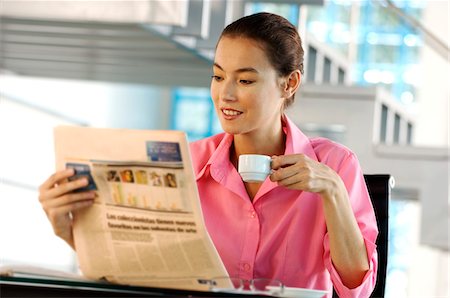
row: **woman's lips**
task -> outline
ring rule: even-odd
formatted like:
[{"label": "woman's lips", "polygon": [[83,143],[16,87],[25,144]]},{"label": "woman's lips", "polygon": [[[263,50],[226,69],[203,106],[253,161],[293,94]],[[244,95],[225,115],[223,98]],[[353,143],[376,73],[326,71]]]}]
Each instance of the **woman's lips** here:
[{"label": "woman's lips", "polygon": [[229,109],[223,108],[221,109],[223,117],[227,120],[232,120],[237,118],[243,113],[241,112],[233,109]]}]

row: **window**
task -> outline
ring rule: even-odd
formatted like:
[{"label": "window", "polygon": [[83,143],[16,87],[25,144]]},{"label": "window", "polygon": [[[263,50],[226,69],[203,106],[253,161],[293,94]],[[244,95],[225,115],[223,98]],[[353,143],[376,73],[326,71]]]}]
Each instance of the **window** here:
[{"label": "window", "polygon": [[[355,49],[356,55],[352,52],[351,56],[355,58],[351,71],[353,81],[361,85],[381,84],[394,95],[396,99],[400,101],[402,94],[410,89],[409,85],[415,86],[423,74],[418,71],[411,75],[410,66],[416,64],[423,44],[422,37],[417,30],[387,8],[383,6],[383,1],[362,1],[330,0],[325,2],[323,6],[308,6],[306,28],[317,39],[342,52],[344,56],[348,56],[350,40],[356,39]],[[394,4],[408,14],[414,16],[420,20],[426,1],[394,1]],[[379,73],[376,80],[367,80],[367,71]],[[308,81],[314,81],[314,72],[308,77]],[[403,102],[407,105],[413,102]]]},{"label": "window", "polygon": [[386,290],[385,297],[409,297],[408,292],[408,284],[410,278],[411,264],[411,259],[415,251],[417,251],[419,244],[419,240],[414,235],[419,235],[420,223],[420,207],[417,202],[409,199],[404,199],[397,197],[393,194],[389,208],[389,231],[388,262],[386,282]]},{"label": "window", "polygon": [[314,82],[315,80],[316,70],[317,50],[314,48],[310,46],[308,48],[308,56],[307,75],[307,81],[310,82]]},{"label": "window", "polygon": [[294,25],[298,23],[298,5],[294,4],[272,3],[259,3],[247,3],[245,7],[245,14],[247,15],[256,13],[261,12],[268,12],[280,15],[284,17],[288,20]]},{"label": "window", "polygon": [[396,114],[395,113],[394,128],[394,144],[398,144],[400,143],[401,127],[401,120],[400,115]]},{"label": "window", "polygon": [[380,136],[380,143],[386,143],[387,135],[387,130],[388,112],[388,108],[387,106],[383,104],[382,106],[381,117]]},{"label": "window", "polygon": [[413,125],[411,123],[407,123],[407,144],[410,145],[412,144],[412,139],[413,129]]},{"label": "window", "polygon": [[329,58],[325,57],[324,61],[323,78],[323,82],[326,83],[330,83],[331,81],[331,60]]},{"label": "window", "polygon": [[328,44],[331,47],[341,52],[344,56],[348,55],[350,41],[351,37],[350,26],[351,21],[352,1],[333,0],[335,1],[325,1],[324,6],[314,5],[308,6],[308,13],[306,22],[307,30],[313,34],[317,39]]},{"label": "window", "polygon": [[342,68],[338,68],[338,84],[345,84],[345,72]]},{"label": "window", "polygon": [[205,88],[176,88],[173,92],[173,97],[171,129],[178,130],[182,130],[186,132],[190,141],[197,140],[221,132],[220,124],[215,113],[213,104],[209,93],[209,89]]}]

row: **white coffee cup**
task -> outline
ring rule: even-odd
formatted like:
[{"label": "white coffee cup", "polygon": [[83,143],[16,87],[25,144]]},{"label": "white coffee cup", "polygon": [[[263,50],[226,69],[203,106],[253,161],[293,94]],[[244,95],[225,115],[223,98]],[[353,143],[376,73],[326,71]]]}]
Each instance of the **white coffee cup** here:
[{"label": "white coffee cup", "polygon": [[254,154],[245,154],[239,156],[238,171],[242,178],[246,182],[260,182],[264,181],[271,172],[271,158],[270,156]]}]

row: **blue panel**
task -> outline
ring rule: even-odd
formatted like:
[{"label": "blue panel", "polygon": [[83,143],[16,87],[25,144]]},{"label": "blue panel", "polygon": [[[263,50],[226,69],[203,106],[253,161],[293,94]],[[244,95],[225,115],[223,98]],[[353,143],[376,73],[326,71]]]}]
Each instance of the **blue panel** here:
[{"label": "blue panel", "polygon": [[186,132],[190,141],[192,141],[206,137],[218,132],[217,129],[214,129],[215,113],[212,101],[209,93],[209,89],[205,88],[177,88],[173,90],[171,120],[171,129],[177,130],[181,130]]}]

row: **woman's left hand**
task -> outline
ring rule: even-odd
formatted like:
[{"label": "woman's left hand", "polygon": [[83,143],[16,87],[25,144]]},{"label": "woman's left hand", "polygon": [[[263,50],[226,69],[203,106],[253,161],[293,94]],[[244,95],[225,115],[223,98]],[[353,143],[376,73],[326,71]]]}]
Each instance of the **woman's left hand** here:
[{"label": "woman's left hand", "polygon": [[319,162],[314,160],[303,154],[294,154],[290,155],[274,156],[273,155],[271,164],[273,172],[270,176],[270,180],[286,187],[286,188],[318,193],[324,196],[332,196],[343,184],[341,179],[337,173],[329,167]]}]

